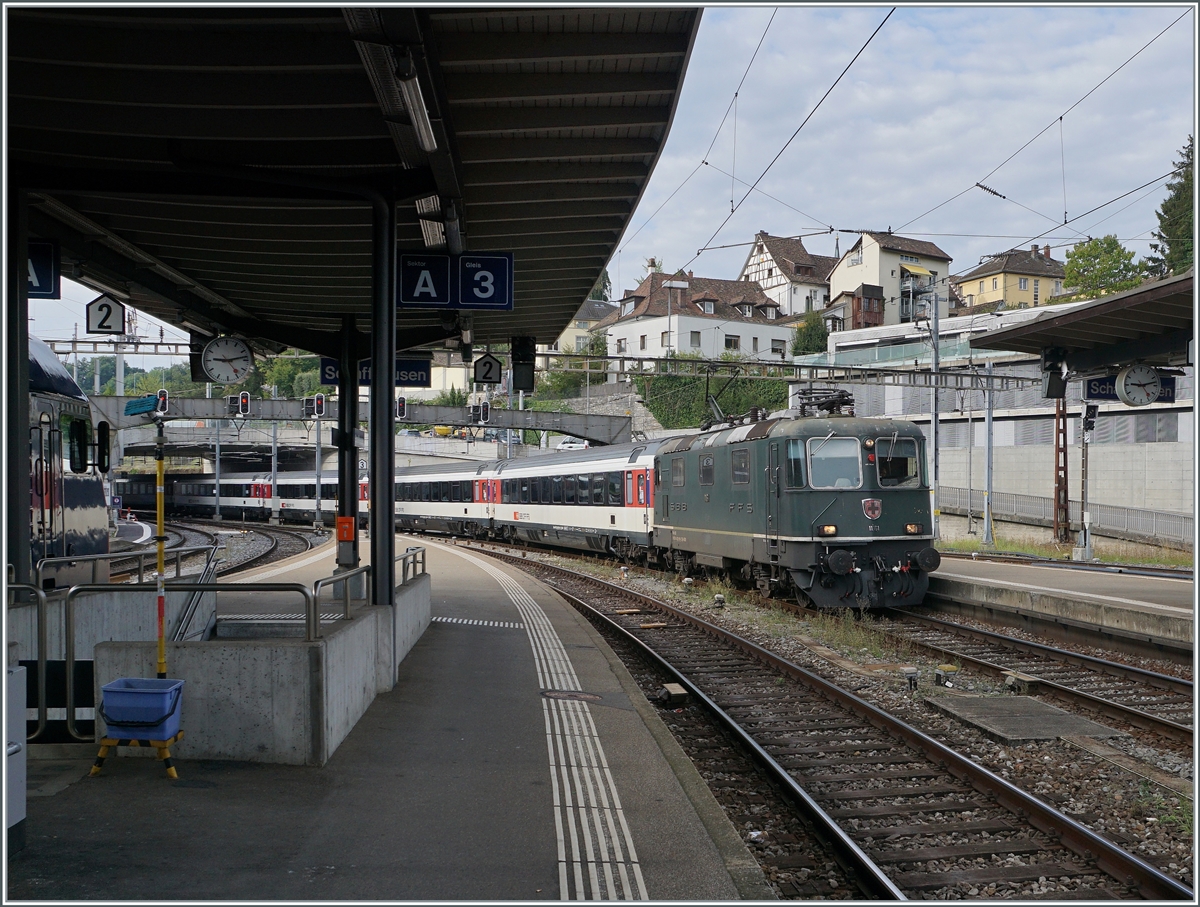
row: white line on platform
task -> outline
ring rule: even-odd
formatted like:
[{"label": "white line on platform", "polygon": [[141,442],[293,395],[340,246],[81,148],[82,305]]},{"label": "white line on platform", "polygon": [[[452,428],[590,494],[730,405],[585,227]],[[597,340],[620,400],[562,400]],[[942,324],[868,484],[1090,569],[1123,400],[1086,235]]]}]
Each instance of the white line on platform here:
[{"label": "white line on platform", "polygon": [[[560,900],[610,899],[649,900],[632,836],[587,702],[542,698],[552,782],[558,848],[559,852]],[[447,545],[442,549],[468,560],[496,579],[523,617],[542,690],[582,691],[565,647],[544,611],[517,581],[488,562]],[[570,840],[570,856],[564,838],[564,824]]]},{"label": "white line on platform", "polygon": [[460,618],[439,616],[435,616],[431,618],[433,622],[473,625],[517,629],[525,629],[524,624],[513,622],[495,621],[479,620]]},{"label": "white line on platform", "polygon": [[940,570],[936,573],[937,577],[1005,587],[1021,591],[1041,592],[1067,598],[1071,597],[1132,605],[1162,611],[1191,613],[1191,607],[1174,606],[1144,601],[1057,588],[1045,587],[1009,582],[991,578],[949,573]]}]

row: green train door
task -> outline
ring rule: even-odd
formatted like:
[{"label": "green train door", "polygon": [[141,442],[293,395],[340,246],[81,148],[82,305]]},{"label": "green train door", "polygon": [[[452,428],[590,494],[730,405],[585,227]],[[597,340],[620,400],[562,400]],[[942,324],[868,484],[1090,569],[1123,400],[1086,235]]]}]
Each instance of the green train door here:
[{"label": "green train door", "polygon": [[779,559],[779,533],[781,494],[781,466],[779,445],[778,441],[772,441],[768,448],[766,519],[766,534],[768,559],[770,563],[777,563]]}]

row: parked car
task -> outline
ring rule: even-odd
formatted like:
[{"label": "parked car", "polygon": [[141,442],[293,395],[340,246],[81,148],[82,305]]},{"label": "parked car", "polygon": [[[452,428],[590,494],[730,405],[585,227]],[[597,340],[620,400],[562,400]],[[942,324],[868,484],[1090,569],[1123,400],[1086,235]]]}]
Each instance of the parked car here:
[{"label": "parked car", "polygon": [[562,438],[555,449],[559,451],[582,450],[590,448],[590,443],[586,440],[582,440],[571,436],[567,436]]}]

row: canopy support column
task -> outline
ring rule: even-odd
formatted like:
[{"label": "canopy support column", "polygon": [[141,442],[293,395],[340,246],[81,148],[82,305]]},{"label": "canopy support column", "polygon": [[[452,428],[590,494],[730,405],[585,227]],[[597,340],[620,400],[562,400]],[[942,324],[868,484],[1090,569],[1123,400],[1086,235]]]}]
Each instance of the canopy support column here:
[{"label": "canopy support column", "polygon": [[372,361],[370,395],[370,505],[371,555],[374,605],[392,606],[394,602],[395,572],[395,519],[394,496],[395,450],[394,417],[394,363],[396,352],[396,316],[394,284],[395,236],[395,208],[392,199],[379,196],[372,198],[373,218],[373,252]]},{"label": "canopy support column", "polygon": [[[337,437],[338,459],[338,516],[351,518],[357,531],[359,506],[357,450],[355,437],[358,403],[358,370],[354,315],[345,315],[342,319],[340,342],[338,392],[338,433]],[[354,540],[350,542],[338,541],[337,565],[345,570],[359,567],[359,545],[356,530]]]},{"label": "canopy support column", "polygon": [[7,252],[8,272],[6,319],[8,351],[5,367],[6,396],[9,404],[9,430],[6,440],[7,473],[6,477],[7,517],[7,563],[15,570],[10,579],[18,583],[32,582],[30,513],[31,501],[31,475],[28,335],[28,197],[23,187],[10,185],[7,208],[8,226]]}]

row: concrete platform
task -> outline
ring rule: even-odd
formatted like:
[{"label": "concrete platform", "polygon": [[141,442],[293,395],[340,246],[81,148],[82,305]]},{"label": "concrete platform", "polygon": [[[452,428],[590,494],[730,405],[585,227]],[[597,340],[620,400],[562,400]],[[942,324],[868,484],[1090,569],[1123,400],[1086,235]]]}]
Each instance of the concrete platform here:
[{"label": "concrete platform", "polygon": [[1194,646],[1194,582],[1182,579],[1150,577],[1073,569],[954,558],[947,558],[930,579],[930,594],[987,605],[999,611],[1030,615],[1065,624],[1103,628],[1117,637],[1186,649]]},{"label": "concrete platform", "polygon": [[[325,767],[176,759],[180,780],[171,783],[150,759],[110,757],[98,778],[85,778],[90,759],[61,762],[37,781],[43,795],[30,798],[26,849],[8,860],[9,899],[229,900],[541,900],[613,898],[712,900],[772,897],[761,872],[704,784],[629,676],[597,633],[552,590],[509,569],[447,546],[431,544],[428,552],[434,620],[400,666],[400,681],[393,691],[378,696]],[[549,690],[588,693],[587,701],[542,696]]]},{"label": "concrete platform", "polygon": [[1003,743],[1015,743],[1059,738],[1065,736],[1092,737],[1105,737],[1124,736],[1123,732],[1117,731],[1032,698],[1023,696],[990,697],[957,694],[933,696],[927,700],[935,709],[976,728],[995,741]]}]

